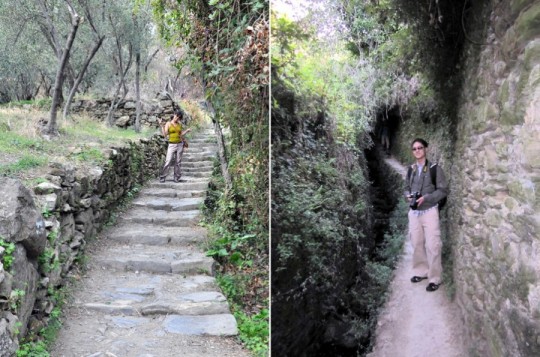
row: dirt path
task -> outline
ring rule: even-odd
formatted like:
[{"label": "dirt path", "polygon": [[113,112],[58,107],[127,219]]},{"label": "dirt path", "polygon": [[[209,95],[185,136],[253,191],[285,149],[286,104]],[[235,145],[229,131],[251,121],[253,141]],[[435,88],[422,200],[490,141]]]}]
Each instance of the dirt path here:
[{"label": "dirt path", "polygon": [[175,183],[170,176],[164,184],[155,180],[147,185],[133,202],[132,207],[118,217],[117,225],[102,232],[98,241],[93,243],[87,253],[89,259],[88,268],[75,290],[72,302],[66,307],[63,326],[50,354],[56,357],[158,357],[249,356],[237,340],[237,324],[230,312],[228,304],[212,276],[213,260],[204,255],[201,244],[206,238],[206,231],[197,225],[200,215],[199,208],[203,201],[212,169],[216,146],[211,140],[212,131],[208,130],[190,141],[190,147],[182,159],[183,174],[181,182]]},{"label": "dirt path", "polygon": [[[426,292],[427,280],[414,284],[409,281],[412,276],[412,247],[406,239],[402,256],[396,269],[394,279],[390,288],[390,295],[379,318],[376,334],[376,342],[373,352],[367,356],[372,357],[425,357],[429,356],[446,357],[460,357],[467,356],[468,352],[464,346],[462,332],[462,323],[457,306],[448,299],[443,283],[436,292]],[[393,158],[387,159],[387,162],[405,177],[406,168]]]}]

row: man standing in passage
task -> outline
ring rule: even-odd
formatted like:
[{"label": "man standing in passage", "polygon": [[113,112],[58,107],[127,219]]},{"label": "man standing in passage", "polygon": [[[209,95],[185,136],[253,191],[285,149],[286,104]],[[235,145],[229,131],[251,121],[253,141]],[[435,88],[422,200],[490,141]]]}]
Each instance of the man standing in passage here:
[{"label": "man standing in passage", "polygon": [[410,209],[408,214],[409,224],[409,233],[413,249],[413,275],[411,282],[416,283],[429,278],[426,291],[436,291],[441,283],[442,269],[441,254],[442,246],[439,217],[439,201],[446,197],[448,192],[448,186],[444,173],[439,165],[430,163],[426,157],[428,144],[425,140],[418,138],[413,141],[411,146],[413,155],[417,162],[411,166],[407,175],[405,194],[410,204]]}]

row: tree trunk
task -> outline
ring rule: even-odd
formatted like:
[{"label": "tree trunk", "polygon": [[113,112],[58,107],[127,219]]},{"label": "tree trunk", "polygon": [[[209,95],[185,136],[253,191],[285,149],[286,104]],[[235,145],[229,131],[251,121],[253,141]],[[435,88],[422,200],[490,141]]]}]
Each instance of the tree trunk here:
[{"label": "tree trunk", "polygon": [[211,115],[214,126],[214,130],[217,137],[218,145],[218,153],[220,161],[220,166],[223,178],[224,178],[226,186],[226,190],[229,191],[232,189],[232,179],[228,170],[228,164],[225,147],[225,142],[221,128],[221,127],[216,117],[215,111],[211,102],[207,100],[207,106]]},{"label": "tree trunk", "polygon": [[140,102],[140,72],[141,62],[140,64],[141,55],[140,51],[138,48],[135,59],[136,63],[135,83],[136,89],[136,113],[135,126],[135,130],[138,134],[141,131],[140,124],[141,100]]},{"label": "tree trunk", "polygon": [[94,46],[87,58],[81,70],[78,75],[74,84],[70,92],[64,108],[63,114],[63,118],[66,119],[67,115],[68,115],[73,98],[78,88],[91,61],[101,46],[103,42],[105,37],[103,35]]},{"label": "tree trunk", "polygon": [[56,120],[58,108],[60,104],[62,96],[62,90],[63,82],[65,77],[64,72],[76,34],[78,30],[81,19],[79,16],[71,6],[69,6],[72,17],[72,27],[67,40],[65,49],[63,51],[61,59],[58,64],[51,107],[50,117],[49,122],[44,133],[55,136],[59,133],[58,132]]},{"label": "tree trunk", "polygon": [[[122,47],[120,41],[117,36],[116,40],[118,52],[118,61],[120,69],[120,74],[121,78],[115,93],[112,100],[107,117],[107,124],[112,127],[114,123],[113,123],[112,119],[114,110],[117,108],[119,103],[124,99],[128,92],[127,88],[125,84],[125,77],[127,73],[131,66],[132,56],[132,48],[129,44],[128,51],[129,59],[125,69],[123,68],[122,53]],[[122,97],[117,102],[116,100],[121,88],[124,88],[124,92]]]},{"label": "tree trunk", "polygon": [[215,133],[216,133],[217,137],[219,152],[220,163],[221,171],[225,181],[226,185],[226,190],[229,191],[232,189],[232,180],[230,174],[228,170],[228,165],[225,148],[225,143],[221,128],[217,119],[213,119]]}]

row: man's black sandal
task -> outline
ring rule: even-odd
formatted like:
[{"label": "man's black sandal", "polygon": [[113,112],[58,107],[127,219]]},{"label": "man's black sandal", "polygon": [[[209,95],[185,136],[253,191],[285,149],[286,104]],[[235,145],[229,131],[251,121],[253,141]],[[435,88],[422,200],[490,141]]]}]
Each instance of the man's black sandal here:
[{"label": "man's black sandal", "polygon": [[417,283],[425,279],[427,279],[427,277],[424,277],[414,276],[411,278],[411,282],[416,283]]},{"label": "man's black sandal", "polygon": [[440,284],[431,283],[430,282],[426,288],[426,290],[430,292],[435,291],[437,290]]}]

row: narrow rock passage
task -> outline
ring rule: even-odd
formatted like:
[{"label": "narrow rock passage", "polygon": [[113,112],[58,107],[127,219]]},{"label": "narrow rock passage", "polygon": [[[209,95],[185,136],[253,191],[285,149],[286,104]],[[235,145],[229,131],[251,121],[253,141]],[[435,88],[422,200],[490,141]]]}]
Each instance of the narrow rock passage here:
[{"label": "narrow rock passage", "polygon": [[191,140],[182,160],[182,178],[180,183],[172,182],[172,171],[165,183],[159,183],[157,179],[151,182],[134,201],[132,207],[118,218],[116,226],[102,232],[101,238],[88,253],[89,257],[88,269],[78,285],[72,302],[66,309],[65,321],[50,356],[58,357],[107,357],[230,356],[249,356],[233,336],[237,335],[237,325],[226,300],[212,277],[213,260],[204,254],[199,244],[206,238],[206,231],[197,225],[200,216],[199,207],[203,203],[216,151],[214,136],[210,129],[206,129]]},{"label": "narrow rock passage", "polygon": [[[412,247],[407,237],[404,245],[403,254],[396,269],[394,279],[390,288],[390,295],[379,318],[376,334],[375,347],[368,357],[424,357],[428,356],[449,357],[458,357],[467,356],[468,352],[464,344],[462,324],[457,306],[448,299],[444,284],[435,292],[426,292],[427,280],[414,284],[409,281],[412,276]],[[386,162],[405,178],[406,168],[393,158],[386,158]]]}]

